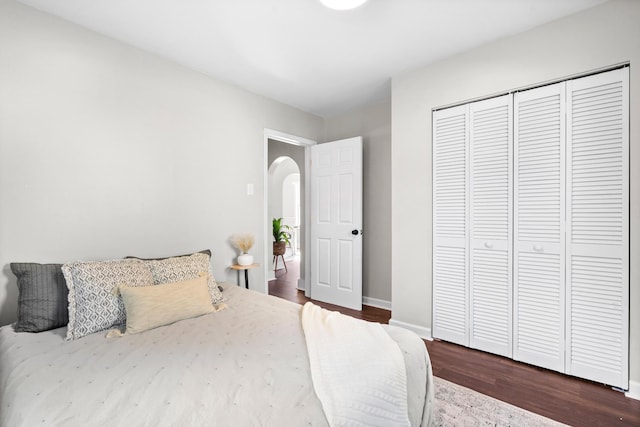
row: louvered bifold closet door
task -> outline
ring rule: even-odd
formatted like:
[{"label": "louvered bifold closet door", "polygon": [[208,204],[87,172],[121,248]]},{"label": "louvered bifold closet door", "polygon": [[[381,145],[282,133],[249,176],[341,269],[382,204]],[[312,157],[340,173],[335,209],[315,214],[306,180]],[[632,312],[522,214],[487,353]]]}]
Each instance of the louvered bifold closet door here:
[{"label": "louvered bifold closet door", "polygon": [[469,104],[470,129],[470,185],[470,251],[469,255],[470,323],[470,347],[510,357],[512,353],[512,242],[511,199],[512,155],[512,115],[511,94],[495,98]]},{"label": "louvered bifold closet door", "polygon": [[616,70],[567,82],[567,167],[567,270],[567,373],[627,389],[628,385],[629,249],[629,127],[628,68]]},{"label": "louvered bifold closet door", "polygon": [[468,217],[468,194],[467,190],[468,174],[468,118],[466,105],[433,112],[433,300],[433,337],[468,346],[468,291],[467,287],[468,275],[467,261]]},{"label": "louvered bifold closet door", "polygon": [[564,245],[565,183],[565,84],[561,83],[516,93],[514,97],[514,310],[514,359],[559,371],[564,371],[565,305],[565,249]]}]

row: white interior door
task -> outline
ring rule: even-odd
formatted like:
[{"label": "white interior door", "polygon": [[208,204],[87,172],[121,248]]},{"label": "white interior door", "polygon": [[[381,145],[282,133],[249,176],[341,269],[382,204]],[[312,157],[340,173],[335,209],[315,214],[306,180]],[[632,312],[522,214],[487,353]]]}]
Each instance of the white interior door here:
[{"label": "white interior door", "polygon": [[514,99],[514,262],[514,336],[513,359],[554,370],[564,372],[565,327],[565,164],[565,83],[559,83],[517,93]]},{"label": "white interior door", "polygon": [[470,347],[509,357],[512,356],[512,219],[511,211],[512,193],[512,95],[498,97],[469,104],[470,125],[469,140],[470,157],[469,168],[470,215],[469,226],[470,247],[469,251]]},{"label": "white interior door", "polygon": [[469,342],[468,316],[469,312],[468,283],[468,243],[469,227],[468,214],[469,197],[468,186],[469,164],[468,135],[469,131],[468,106],[464,105],[433,112],[433,290],[434,294],[433,311],[433,337],[468,346]]},{"label": "white interior door", "polygon": [[566,246],[567,270],[567,334],[566,373],[628,389],[629,325],[629,81],[629,67],[574,80],[567,82],[567,242]]},{"label": "white interior door", "polygon": [[311,205],[310,220],[311,298],[356,310],[362,309],[362,137],[348,139],[311,146]]}]

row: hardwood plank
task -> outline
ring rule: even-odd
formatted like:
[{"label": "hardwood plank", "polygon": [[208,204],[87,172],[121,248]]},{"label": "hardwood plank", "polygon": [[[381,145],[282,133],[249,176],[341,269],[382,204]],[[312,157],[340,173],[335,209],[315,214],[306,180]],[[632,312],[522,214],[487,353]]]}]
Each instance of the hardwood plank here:
[{"label": "hardwood plank", "polygon": [[[278,270],[275,280],[269,282],[269,294],[301,304],[311,300],[305,296],[303,291],[296,290],[297,280],[287,279],[287,276],[292,277],[296,277],[297,271],[297,264],[290,261],[287,264],[289,272],[285,274],[283,270]],[[315,304],[332,311],[338,311],[344,314],[357,318],[369,321],[388,324],[390,317],[390,311],[378,308],[368,306],[364,306],[362,311],[353,310],[318,301],[313,301]]]},{"label": "hardwood plank", "polygon": [[[572,377],[495,355],[441,341],[425,341],[432,363],[434,375],[503,401],[569,425],[583,427],[640,426],[640,401],[628,398],[624,394],[604,385]],[[302,304],[309,300],[302,291],[296,290],[299,268],[297,262],[287,261],[289,272],[278,270],[276,280],[269,282],[269,294]],[[391,316],[391,311],[368,306],[364,306],[362,311],[351,310],[325,303],[313,301],[322,307],[365,320],[387,324]]]},{"label": "hardwood plank", "polygon": [[[627,398],[623,393],[615,391],[604,385],[572,377],[498,356],[440,341],[426,342],[436,375],[506,402],[570,425],[579,426],[640,426],[640,401]],[[484,379],[493,378],[493,382]]]}]

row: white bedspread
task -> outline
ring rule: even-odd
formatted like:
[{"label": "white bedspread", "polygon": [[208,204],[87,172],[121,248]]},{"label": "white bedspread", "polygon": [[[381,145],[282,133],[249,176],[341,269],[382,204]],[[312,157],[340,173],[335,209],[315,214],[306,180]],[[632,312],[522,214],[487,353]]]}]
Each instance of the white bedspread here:
[{"label": "white bedspread", "polygon": [[[66,328],[34,334],[14,332],[11,326],[0,327],[0,426],[193,426],[329,426],[321,404],[314,391],[304,336],[300,320],[300,305],[228,285],[225,291],[228,309],[134,335],[107,339],[104,332],[93,334],[74,341],[64,341]],[[421,340],[407,330],[384,326],[402,349],[408,373],[409,418],[414,426],[427,425],[431,411],[430,404],[433,386],[430,366]]]},{"label": "white bedspread", "polygon": [[409,426],[407,395],[407,382],[404,359],[398,344],[386,333],[380,324],[367,322],[324,309],[307,301],[302,310],[302,323],[308,349],[314,388],[322,404],[330,426],[394,427]]}]

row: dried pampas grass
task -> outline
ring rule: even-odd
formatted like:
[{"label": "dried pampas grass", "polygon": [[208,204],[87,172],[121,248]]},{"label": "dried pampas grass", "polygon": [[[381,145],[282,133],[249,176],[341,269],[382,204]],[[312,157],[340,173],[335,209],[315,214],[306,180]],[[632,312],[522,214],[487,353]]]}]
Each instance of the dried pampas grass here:
[{"label": "dried pampas grass", "polygon": [[231,241],[232,245],[244,253],[248,253],[250,249],[251,249],[255,242],[255,236],[250,233],[238,233],[240,234],[235,234],[231,236]]}]

